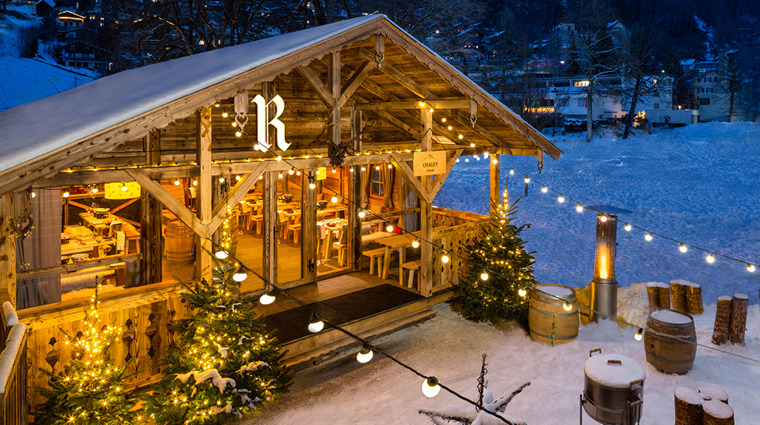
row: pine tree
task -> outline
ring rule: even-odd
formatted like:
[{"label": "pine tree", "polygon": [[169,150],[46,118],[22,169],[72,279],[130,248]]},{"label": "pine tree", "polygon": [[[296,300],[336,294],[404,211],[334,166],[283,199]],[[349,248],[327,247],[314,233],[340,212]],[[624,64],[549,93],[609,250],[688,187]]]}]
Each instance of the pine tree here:
[{"label": "pine tree", "polygon": [[281,356],[276,339],[265,333],[263,319],[253,311],[257,301],[249,297],[237,298],[241,275],[237,263],[217,261],[211,284],[204,279],[191,286],[184,284],[186,291],[183,295],[192,314],[176,323],[177,347],[171,348],[162,363],[163,378],[146,398],[146,413],[158,424],[216,424],[234,415],[238,417],[278,398],[288,387],[292,375],[280,364]]},{"label": "pine tree", "polygon": [[471,241],[464,249],[470,253],[469,268],[458,283],[460,293],[459,304],[464,315],[472,320],[483,321],[515,320],[526,329],[529,301],[528,295],[520,296],[521,289],[526,291],[536,283],[533,277],[534,256],[525,250],[524,246],[526,242],[519,237],[525,225],[518,227],[511,223],[516,212],[515,204],[509,205],[505,191],[504,202],[498,206],[496,213],[491,216],[490,225],[484,227],[483,233]]},{"label": "pine tree", "polygon": [[42,370],[50,376],[49,387],[40,389],[47,400],[38,413],[34,413],[34,424],[46,425],[73,424],[112,425],[134,424],[140,421],[139,414],[130,411],[135,405],[134,399],[130,391],[125,390],[124,385],[126,366],[117,367],[112,362],[108,351],[120,333],[120,328],[103,323],[98,311],[98,293],[101,285],[98,284],[89,308],[85,311],[84,332],[73,337],[63,331],[67,341],[64,343],[72,348],[72,359],[70,364],[64,366],[64,370],[56,374]]}]

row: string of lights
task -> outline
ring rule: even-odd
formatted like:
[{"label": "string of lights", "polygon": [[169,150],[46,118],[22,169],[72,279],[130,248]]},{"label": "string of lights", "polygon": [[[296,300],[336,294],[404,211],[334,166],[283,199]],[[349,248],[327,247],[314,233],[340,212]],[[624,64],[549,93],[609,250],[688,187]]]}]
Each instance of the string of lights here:
[{"label": "string of lights", "polygon": [[[750,261],[744,260],[712,250],[701,247],[691,243],[684,242],[657,232],[652,231],[627,221],[622,221],[625,230],[630,231],[634,229],[640,230],[645,233],[644,239],[648,242],[652,241],[655,236],[678,244],[679,252],[686,253],[689,247],[707,254],[705,261],[709,264],[714,264],[717,256],[739,263],[746,265],[747,271],[753,274],[760,265]],[[533,179],[527,174],[512,167],[510,170],[510,175],[517,173],[523,175],[526,186],[532,183],[540,185],[542,194],[550,191],[558,195],[557,201],[562,204],[567,200],[576,204],[576,211],[580,213],[587,209],[595,212],[600,215],[600,220],[607,220],[607,215],[573,198],[551,188],[537,180]]]}]

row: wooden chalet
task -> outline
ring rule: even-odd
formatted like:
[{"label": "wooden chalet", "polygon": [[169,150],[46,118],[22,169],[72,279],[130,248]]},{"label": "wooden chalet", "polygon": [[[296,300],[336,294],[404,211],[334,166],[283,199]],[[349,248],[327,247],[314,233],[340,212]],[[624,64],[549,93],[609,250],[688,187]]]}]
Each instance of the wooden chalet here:
[{"label": "wooden chalet", "polygon": [[[76,336],[97,279],[105,281],[100,295],[101,313],[125,330],[111,356],[137,373],[133,385],[149,383],[159,375],[158,362],[164,349],[173,344],[171,320],[185,314],[178,281],[209,278],[214,263],[207,251],[219,251],[219,244],[261,277],[309,303],[319,302],[320,311],[362,336],[378,335],[433,314],[426,308],[448,298],[464,261],[455,255],[445,263],[441,257],[450,252],[465,256],[460,245],[480,230],[486,216],[433,207],[434,198],[460,156],[490,154],[492,201],[500,198],[498,155],[559,156],[561,152],[519,117],[384,16],[371,15],[119,73],[0,113],[0,301],[10,301],[28,332],[27,383],[31,403],[42,401],[34,389],[47,383],[39,368],[58,372],[70,359],[62,331]],[[288,362],[301,364],[352,342],[331,329],[306,336],[306,313],[293,303],[280,301],[258,308],[287,350]],[[251,272],[240,288],[244,294],[263,294],[269,286]],[[415,249],[415,239],[433,241],[435,246],[423,242]]]}]

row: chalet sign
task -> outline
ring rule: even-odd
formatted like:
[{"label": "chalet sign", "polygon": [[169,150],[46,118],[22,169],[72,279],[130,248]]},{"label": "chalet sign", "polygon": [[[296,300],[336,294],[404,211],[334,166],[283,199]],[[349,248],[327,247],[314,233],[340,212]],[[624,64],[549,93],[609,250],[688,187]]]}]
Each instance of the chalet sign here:
[{"label": "chalet sign", "polygon": [[413,159],[413,168],[414,176],[440,175],[445,173],[446,169],[446,151],[428,151],[426,152],[415,152]]}]

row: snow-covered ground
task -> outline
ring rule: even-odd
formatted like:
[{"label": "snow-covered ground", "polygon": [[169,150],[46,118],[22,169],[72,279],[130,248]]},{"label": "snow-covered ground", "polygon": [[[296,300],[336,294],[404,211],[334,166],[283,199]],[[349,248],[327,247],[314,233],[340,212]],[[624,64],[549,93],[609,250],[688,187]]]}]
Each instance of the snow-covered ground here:
[{"label": "snow-covered ground", "polygon": [[[622,219],[678,240],[758,264],[760,260],[760,169],[754,160],[760,156],[760,125],[744,123],[711,123],[624,140],[607,137],[588,142],[574,137],[554,141],[565,153],[558,162],[547,158],[543,174],[537,174],[535,158],[502,157],[502,176],[508,177],[510,166],[530,174],[532,178],[587,205],[610,204],[634,211]],[[533,424],[578,424],[579,398],[584,382],[583,366],[592,348],[628,356],[642,364],[646,372],[642,424],[673,424],[675,388],[715,386],[728,392],[737,424],[756,423],[760,415],[760,363],[699,346],[693,370],[682,376],[661,374],[646,362],[644,344],[633,339],[634,331],[606,321],[582,327],[576,341],[553,348],[530,340],[521,329],[503,328],[466,321],[446,304],[437,306],[438,316],[425,324],[373,341],[378,347],[427,375],[433,375],[459,393],[475,400],[481,353],[488,354],[488,386],[497,398],[508,394],[525,382],[532,383],[507,406],[506,414]],[[681,254],[676,243],[659,239],[647,243],[641,230],[624,231],[621,224],[618,233],[617,279],[621,285],[618,314],[642,326],[648,314],[645,282],[683,279],[701,284],[706,305],[704,314],[694,316],[699,343],[760,361],[760,306],[757,298],[760,287],[760,270],[750,274],[745,266],[719,257],[712,266],[694,249]],[[380,355],[364,366],[349,356],[347,360],[305,370],[297,374],[291,393],[250,422],[261,424],[428,424],[432,422],[417,412],[422,409],[470,408],[463,402],[443,391],[434,399],[426,399],[421,392],[422,379]],[[557,203],[557,194],[541,194],[539,185],[531,184],[529,196],[519,202],[518,223],[533,223],[525,232],[531,250],[536,250],[536,278],[541,281],[560,283],[575,287],[587,285],[592,276],[596,218],[591,212],[576,213],[574,202]],[[438,206],[482,213],[488,212],[488,165],[484,159],[458,163],[436,199]],[[747,293],[750,299],[746,344],[715,347],[711,342],[717,296]],[[510,196],[514,199],[524,192],[524,178],[516,174],[509,179]],[[584,423],[595,423],[584,414]]]},{"label": "snow-covered ground", "polygon": [[[578,213],[573,202],[558,203],[555,193],[541,193],[538,181],[586,205],[612,205],[634,211],[629,215],[621,215],[619,219],[680,241],[760,265],[760,170],[756,160],[760,156],[760,125],[749,123],[707,123],[624,140],[606,137],[587,143],[579,137],[556,139],[555,145],[566,153],[557,162],[546,156],[543,174],[537,173],[537,158],[502,156],[502,178],[508,178],[509,196],[514,200],[524,194],[524,176],[508,174],[511,166],[531,176],[529,195],[518,202],[517,224],[531,223],[524,233],[529,249],[536,252],[535,276],[540,281],[564,284],[572,287],[587,286],[593,275],[596,215],[588,210]],[[717,256],[714,265],[705,261],[706,254],[693,249],[679,253],[679,244],[656,237],[650,243],[644,240],[645,233],[639,230],[625,231],[620,223],[618,230],[616,277],[621,287],[637,282],[683,279],[701,284],[705,302],[714,303],[719,295],[750,294],[750,303],[756,303],[760,284],[760,266],[755,273],[748,273],[746,266]],[[470,162],[459,161],[435,199],[436,206],[488,214],[488,163],[470,158]]]},{"label": "snow-covered ground", "polygon": [[54,59],[45,53],[45,49],[41,47],[38,58],[20,58],[17,43],[17,33],[19,28],[39,24],[41,20],[34,15],[34,6],[8,6],[9,11],[17,12],[23,14],[24,18],[6,14],[0,14],[0,111],[58,93],[93,80],[92,72],[87,70],[71,71],[55,63]]}]

